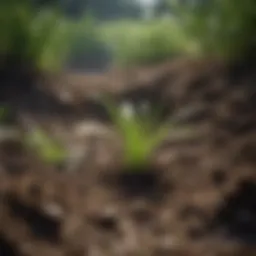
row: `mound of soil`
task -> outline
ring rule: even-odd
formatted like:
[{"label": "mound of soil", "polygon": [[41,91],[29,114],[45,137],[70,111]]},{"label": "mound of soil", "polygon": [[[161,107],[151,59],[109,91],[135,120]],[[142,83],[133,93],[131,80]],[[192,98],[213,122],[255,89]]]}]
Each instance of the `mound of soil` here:
[{"label": "mound of soil", "polygon": [[[67,173],[45,165],[24,149],[18,143],[10,142],[0,143],[0,162],[1,166],[0,193],[0,255],[11,256],[30,256],[34,255],[63,256],[83,256],[88,255],[121,256],[162,256],[166,255],[181,256],[229,256],[256,255],[256,123],[255,119],[256,67],[253,63],[241,63],[237,65],[230,65],[210,60],[180,60],[154,67],[139,68],[132,70],[112,71],[101,76],[70,74],[63,78],[62,88],[70,93],[69,103],[81,114],[75,118],[87,118],[92,118],[104,121],[93,109],[85,108],[83,104],[92,98],[100,105],[97,99],[99,92],[106,91],[111,93],[121,100],[136,102],[146,101],[154,107],[161,105],[164,110],[163,119],[170,118],[178,123],[178,131],[171,129],[170,136],[156,153],[149,169],[143,172],[125,173],[118,164],[119,155],[111,147],[111,142],[106,142],[106,152],[112,150],[114,156],[111,160],[100,163],[103,156],[94,148],[94,162],[89,158],[85,158],[78,172]],[[48,88],[60,95],[60,82]],[[190,132],[178,136],[179,130],[185,129]],[[70,134],[70,126],[65,127]],[[74,96],[79,94],[79,99]]]}]

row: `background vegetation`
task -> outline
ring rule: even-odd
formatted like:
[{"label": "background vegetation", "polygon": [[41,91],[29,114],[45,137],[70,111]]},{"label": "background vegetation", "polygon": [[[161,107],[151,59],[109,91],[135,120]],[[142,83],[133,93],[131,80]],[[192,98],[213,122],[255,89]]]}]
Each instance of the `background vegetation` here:
[{"label": "background vegetation", "polygon": [[226,60],[232,60],[243,57],[246,55],[255,55],[256,35],[255,16],[256,18],[256,2],[252,0],[246,0],[242,2],[238,0],[214,0],[202,1],[198,0],[194,1],[172,1],[160,1],[156,8],[155,14],[150,20],[132,21],[127,21],[117,24],[113,23],[108,25],[103,26],[104,34],[108,41],[113,48],[115,59],[118,63],[135,64],[139,63],[162,61],[178,55],[189,55],[193,57],[217,57]]},{"label": "background vegetation", "polygon": [[106,6],[106,1],[102,0],[87,1],[83,0],[70,1],[58,0],[53,1],[21,0],[2,0],[0,14],[1,19],[0,26],[1,39],[0,46],[1,57],[14,55],[18,58],[29,60],[44,69],[57,69],[63,66],[88,69],[93,68],[103,68],[111,64],[128,65],[157,62],[182,55],[190,55],[194,57],[203,56],[212,56],[227,59],[232,59],[254,53],[256,42],[256,28],[255,24],[256,10],[256,2],[252,0],[241,1],[237,0],[211,0],[205,1],[197,0],[193,1],[157,0],[152,8],[151,16],[145,17],[145,7],[135,1],[121,0],[110,0]]}]

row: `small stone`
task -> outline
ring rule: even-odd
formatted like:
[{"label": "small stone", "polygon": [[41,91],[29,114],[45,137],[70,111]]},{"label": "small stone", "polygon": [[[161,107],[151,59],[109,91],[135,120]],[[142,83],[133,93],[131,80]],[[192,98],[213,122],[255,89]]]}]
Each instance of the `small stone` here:
[{"label": "small stone", "polygon": [[55,203],[47,203],[43,208],[44,212],[48,215],[53,217],[60,218],[64,215],[64,211],[63,210],[60,206]]}]

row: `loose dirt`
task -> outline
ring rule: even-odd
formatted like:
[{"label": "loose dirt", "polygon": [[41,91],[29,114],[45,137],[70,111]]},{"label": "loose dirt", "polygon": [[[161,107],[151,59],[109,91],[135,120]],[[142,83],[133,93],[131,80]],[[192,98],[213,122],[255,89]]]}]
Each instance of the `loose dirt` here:
[{"label": "loose dirt", "polygon": [[[43,104],[33,109],[34,100],[26,96],[26,102],[20,98],[18,103],[27,108],[19,108],[20,119],[24,122],[29,119],[44,125],[51,133],[57,136],[69,146],[71,152],[77,149],[81,154],[77,167],[71,170],[63,167],[56,168],[45,164],[32,153],[26,150],[17,140],[13,141],[1,139],[0,146],[0,208],[0,255],[7,256],[86,256],[170,256],[251,256],[256,254],[256,101],[256,63],[243,62],[238,65],[230,65],[211,60],[186,60],[182,59],[156,66],[123,70],[113,70],[101,75],[68,74],[52,79],[46,88],[47,93],[62,109],[37,92]],[[160,105],[163,109],[162,121],[170,118],[178,123],[176,128],[170,130],[170,135],[151,159],[152,163],[146,173],[127,174],[119,167],[120,147],[118,137],[104,109],[98,99],[102,92],[109,92],[121,101],[131,101],[136,104],[146,100],[154,107]],[[35,111],[47,105],[42,111]]]}]

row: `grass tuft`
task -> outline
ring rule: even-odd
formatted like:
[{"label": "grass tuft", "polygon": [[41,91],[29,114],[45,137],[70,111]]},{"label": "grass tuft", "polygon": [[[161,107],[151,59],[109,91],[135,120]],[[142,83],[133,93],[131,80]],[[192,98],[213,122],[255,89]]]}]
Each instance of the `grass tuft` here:
[{"label": "grass tuft", "polygon": [[108,98],[104,100],[105,105],[114,123],[122,138],[124,145],[124,163],[126,167],[130,170],[134,170],[143,169],[143,167],[146,167],[149,162],[152,153],[168,135],[170,127],[167,123],[159,125],[157,121],[158,116],[157,111],[154,113],[150,112],[146,112],[142,114],[137,112],[133,109],[131,104],[128,103],[120,106],[116,104]]},{"label": "grass tuft", "polygon": [[59,143],[49,136],[42,130],[38,128],[26,134],[26,136],[24,142],[26,147],[27,147],[33,151],[45,162],[49,164],[53,164],[55,165],[62,164],[65,160],[67,157],[67,153],[64,147]]}]

